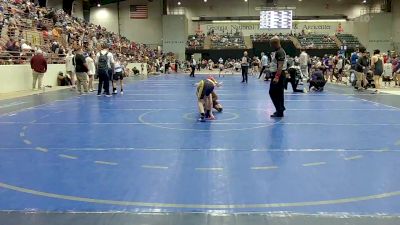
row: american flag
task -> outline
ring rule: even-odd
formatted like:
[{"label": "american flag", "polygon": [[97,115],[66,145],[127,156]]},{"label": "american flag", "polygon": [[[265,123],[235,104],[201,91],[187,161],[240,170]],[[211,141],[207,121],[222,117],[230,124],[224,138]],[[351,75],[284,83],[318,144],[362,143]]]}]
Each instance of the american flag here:
[{"label": "american flag", "polygon": [[148,17],[148,6],[146,5],[131,5],[130,8],[130,18],[133,19],[147,19]]}]

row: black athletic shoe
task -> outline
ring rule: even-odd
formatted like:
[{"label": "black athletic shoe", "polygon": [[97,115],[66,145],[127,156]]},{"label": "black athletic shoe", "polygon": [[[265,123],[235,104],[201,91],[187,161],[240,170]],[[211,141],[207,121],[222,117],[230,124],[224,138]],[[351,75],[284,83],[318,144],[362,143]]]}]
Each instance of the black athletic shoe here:
[{"label": "black athletic shoe", "polygon": [[277,112],[273,114],[269,117],[274,118],[283,118],[284,116],[284,114],[282,113],[277,113]]}]

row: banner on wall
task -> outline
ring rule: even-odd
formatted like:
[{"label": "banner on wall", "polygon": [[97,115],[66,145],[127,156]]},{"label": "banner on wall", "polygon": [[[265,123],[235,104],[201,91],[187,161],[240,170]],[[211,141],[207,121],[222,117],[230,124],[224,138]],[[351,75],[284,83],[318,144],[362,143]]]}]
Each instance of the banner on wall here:
[{"label": "banner on wall", "polygon": [[301,33],[302,31],[307,32],[321,34],[347,33],[352,32],[351,26],[351,22],[303,22],[293,21],[293,29],[260,29],[259,23],[220,23],[200,24],[200,29],[206,33],[214,31],[215,34],[242,32],[246,36],[253,34],[262,33]]}]

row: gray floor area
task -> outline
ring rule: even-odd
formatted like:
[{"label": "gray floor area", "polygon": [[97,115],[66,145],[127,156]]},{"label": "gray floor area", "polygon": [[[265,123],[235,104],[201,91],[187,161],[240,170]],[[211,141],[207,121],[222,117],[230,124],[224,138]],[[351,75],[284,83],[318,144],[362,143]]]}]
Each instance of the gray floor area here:
[{"label": "gray floor area", "polygon": [[0,215],[1,224],[8,225],[101,225],[320,225],[400,225],[400,217],[380,216],[368,217],[370,216],[345,216],[323,215],[301,215],[279,214],[237,214],[231,215],[193,214],[138,214],[116,213],[30,213],[8,212],[2,212]]}]

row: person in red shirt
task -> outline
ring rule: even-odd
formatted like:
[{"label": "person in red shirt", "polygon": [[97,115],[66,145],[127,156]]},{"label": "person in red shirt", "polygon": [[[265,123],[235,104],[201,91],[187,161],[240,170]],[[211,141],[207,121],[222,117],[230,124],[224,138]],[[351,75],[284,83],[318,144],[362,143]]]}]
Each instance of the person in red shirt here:
[{"label": "person in red shirt", "polygon": [[33,56],[30,62],[32,71],[33,81],[32,85],[32,89],[35,90],[36,86],[37,81],[38,83],[38,88],[39,90],[42,86],[42,82],[44,75],[44,74],[47,70],[47,62],[43,55],[43,52],[40,50],[38,50],[35,55],[36,56]]}]

